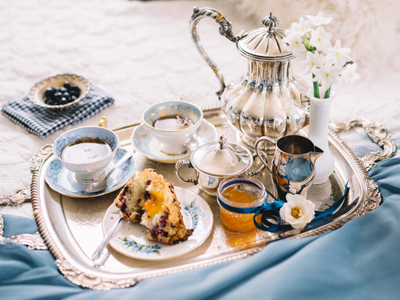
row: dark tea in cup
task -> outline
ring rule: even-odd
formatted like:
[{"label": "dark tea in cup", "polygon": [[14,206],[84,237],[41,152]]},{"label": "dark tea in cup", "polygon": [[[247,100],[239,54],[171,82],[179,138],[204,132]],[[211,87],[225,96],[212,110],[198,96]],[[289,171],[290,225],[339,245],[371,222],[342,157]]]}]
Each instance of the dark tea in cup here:
[{"label": "dark tea in cup", "polygon": [[173,115],[175,116],[169,116],[163,117],[155,121],[153,126],[157,129],[169,131],[181,130],[189,127],[193,126],[193,121],[186,117],[184,117],[177,115]]}]

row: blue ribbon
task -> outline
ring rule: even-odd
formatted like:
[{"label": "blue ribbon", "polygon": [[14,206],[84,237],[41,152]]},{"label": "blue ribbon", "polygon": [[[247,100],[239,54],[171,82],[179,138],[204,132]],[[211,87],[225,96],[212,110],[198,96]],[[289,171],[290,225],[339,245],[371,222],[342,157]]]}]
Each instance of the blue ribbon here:
[{"label": "blue ribbon", "polygon": [[[266,231],[274,231],[279,228],[281,222],[281,218],[279,213],[279,209],[284,205],[285,201],[281,200],[277,200],[267,189],[266,191],[270,197],[271,196],[275,201],[268,204],[266,200],[263,205],[258,209],[254,215],[253,220],[256,227],[261,230]],[[259,214],[262,214],[262,225],[256,219]],[[268,221],[272,220],[275,222]]]},{"label": "blue ribbon", "polygon": [[[279,209],[284,205],[285,201],[281,200],[277,200],[267,189],[266,191],[268,194],[262,206],[249,208],[241,208],[230,206],[223,202],[217,196],[217,202],[224,208],[228,210],[237,213],[241,213],[246,214],[255,213],[253,218],[255,226],[259,229],[265,231],[274,231],[279,228],[281,222],[281,218],[279,213]],[[348,183],[346,183],[344,194],[341,198],[334,203],[331,207],[324,211],[315,211],[315,216],[311,222],[318,220],[330,215],[336,211],[343,203],[347,196],[349,192]],[[275,201],[271,203],[267,203],[268,195],[272,197]],[[262,213],[262,217],[261,224],[255,219]]]}]

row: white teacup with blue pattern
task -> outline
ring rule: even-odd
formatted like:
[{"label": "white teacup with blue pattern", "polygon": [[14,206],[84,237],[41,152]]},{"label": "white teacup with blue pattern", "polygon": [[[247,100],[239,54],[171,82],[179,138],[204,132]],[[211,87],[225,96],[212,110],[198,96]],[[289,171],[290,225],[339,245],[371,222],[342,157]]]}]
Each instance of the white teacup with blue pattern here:
[{"label": "white teacup with blue pattern", "polygon": [[[119,138],[114,132],[106,128],[95,126],[91,127],[82,127],[74,129],[64,133],[55,140],[53,147],[53,152],[57,159],[70,171],[74,173],[77,181],[84,184],[88,184],[100,180],[104,177],[106,168],[112,160],[119,146]],[[87,138],[90,139],[99,139],[108,143],[111,148],[110,153],[103,157],[97,157],[90,146],[82,150],[82,153],[78,153],[78,155],[87,155],[88,157],[94,159],[88,159],[88,162],[84,162],[76,163],[67,161],[62,158],[62,152],[64,148],[74,142]]]},{"label": "white teacup with blue pattern", "polygon": [[[187,102],[179,101],[170,101],[153,105],[146,109],[142,118],[147,130],[153,133],[154,137],[160,142],[160,150],[164,153],[170,155],[178,155],[186,152],[187,150],[184,144],[188,143],[201,124],[203,117],[203,113],[201,109],[195,105]],[[172,130],[164,130],[153,127],[156,121],[167,117],[174,117],[178,116],[181,118],[186,118],[190,120],[193,125],[182,129]]]}]

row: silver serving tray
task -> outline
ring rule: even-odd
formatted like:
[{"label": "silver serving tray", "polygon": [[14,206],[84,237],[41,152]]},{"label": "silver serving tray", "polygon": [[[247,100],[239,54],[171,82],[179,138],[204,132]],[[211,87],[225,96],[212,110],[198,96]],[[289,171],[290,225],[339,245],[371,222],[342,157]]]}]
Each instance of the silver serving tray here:
[{"label": "silver serving tray", "polygon": [[[105,211],[112,203],[118,191],[98,197],[81,199],[64,196],[50,189],[45,180],[45,172],[52,157],[51,145],[44,146],[34,158],[31,170],[33,174],[31,191],[34,213],[41,234],[48,248],[56,259],[56,263],[61,273],[72,282],[83,287],[95,289],[121,288],[131,286],[144,279],[190,269],[247,257],[260,251],[270,242],[286,238],[298,238],[317,235],[340,227],[350,220],[373,210],[380,205],[381,197],[376,182],[370,179],[365,167],[369,168],[378,160],[388,157],[395,152],[395,147],[389,134],[378,125],[364,120],[359,120],[343,124],[332,124],[329,135],[330,148],[335,159],[335,170],[328,183],[312,188],[310,198],[318,202],[317,209],[325,209],[335,202],[343,193],[345,184],[349,181],[350,194],[348,199],[337,212],[330,216],[312,223],[303,230],[293,230],[282,232],[235,233],[227,229],[221,224],[218,205],[215,198],[205,195],[195,186],[180,182],[174,173],[174,165],[151,161],[136,153],[136,173],[146,168],[154,168],[177,186],[189,189],[201,195],[209,204],[214,214],[214,228],[205,243],[195,250],[180,257],[165,261],[142,261],[128,258],[108,247],[109,255],[102,266],[95,266],[90,257],[103,237],[102,220]],[[360,161],[335,132],[355,126],[363,126],[371,138],[375,138],[375,142],[385,141],[384,151],[370,154]],[[219,134],[223,133],[230,141],[235,140],[235,129],[228,124],[222,111],[218,108],[204,110],[204,118],[215,125]],[[130,140],[131,134],[137,123],[113,130],[120,136],[121,147],[132,148]],[[264,171],[259,174],[259,178],[270,188],[271,183],[269,174]],[[252,170],[257,170],[260,165],[256,160]]]}]

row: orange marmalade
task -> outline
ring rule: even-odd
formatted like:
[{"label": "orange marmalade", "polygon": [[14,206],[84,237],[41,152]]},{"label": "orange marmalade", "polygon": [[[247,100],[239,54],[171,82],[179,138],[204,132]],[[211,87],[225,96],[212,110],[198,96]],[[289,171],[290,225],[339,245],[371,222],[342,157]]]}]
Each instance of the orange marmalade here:
[{"label": "orange marmalade", "polygon": [[161,192],[153,191],[150,195],[150,199],[145,202],[144,204],[144,208],[147,212],[150,217],[154,217],[157,214],[163,211],[164,205],[164,196]]},{"label": "orange marmalade", "polygon": [[[220,206],[220,212],[221,218],[224,224],[230,229],[237,232],[248,232],[256,229],[253,219],[255,213],[248,214],[244,214],[232,212]],[[250,203],[255,201],[258,199],[256,196],[250,195],[243,191],[239,190],[234,186],[232,186],[227,188],[222,192],[222,196],[228,200],[235,203]]]}]

